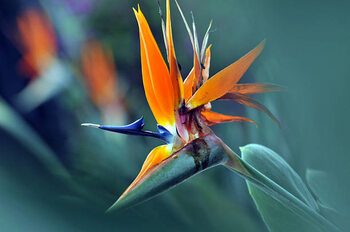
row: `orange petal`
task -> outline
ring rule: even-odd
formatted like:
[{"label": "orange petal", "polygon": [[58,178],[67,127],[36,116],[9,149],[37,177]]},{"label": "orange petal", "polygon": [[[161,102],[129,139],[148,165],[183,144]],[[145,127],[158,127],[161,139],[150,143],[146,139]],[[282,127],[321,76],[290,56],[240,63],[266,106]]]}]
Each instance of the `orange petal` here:
[{"label": "orange petal", "polygon": [[284,90],[283,87],[276,85],[272,84],[254,83],[246,83],[244,84],[236,84],[230,91],[230,92],[235,93],[239,93],[248,95],[253,94],[257,94],[269,92],[273,92],[282,91]]},{"label": "orange petal", "polygon": [[155,148],[150,152],[145,161],[138,175],[135,179],[130,185],[124,192],[122,196],[126,194],[132,190],[140,181],[144,175],[146,175],[149,170],[167,158],[171,155],[171,145],[163,145]]},{"label": "orange petal", "polygon": [[265,43],[264,39],[259,45],[237,61],[227,67],[216,74],[200,87],[187,104],[188,109],[193,109],[197,107],[219,98],[225,94],[233,88],[233,87],[243,75],[252,63],[257,57],[261,52]]},{"label": "orange petal", "polygon": [[158,46],[154,38],[146,20],[140,9],[137,12],[134,8],[134,12],[138,22],[140,35],[141,58],[143,82],[147,100],[154,115],[157,121],[157,123],[167,128],[169,131],[174,132],[175,121],[174,112],[174,91],[172,81],[170,77],[168,69],[159,50]]},{"label": "orange petal", "polygon": [[194,55],[193,56],[193,67],[187,77],[184,82],[184,98],[186,103],[192,96],[192,95],[196,90],[201,80],[201,70],[200,63],[198,59],[198,56],[195,50],[195,48],[193,48]]},{"label": "orange petal", "polygon": [[195,48],[194,49],[194,58],[193,63],[194,75],[194,79],[192,89],[192,93],[194,93],[196,91],[199,86],[201,79],[201,64],[199,60],[198,55]]},{"label": "orange petal", "polygon": [[175,99],[174,105],[175,109],[177,109],[182,101],[184,93],[183,86],[183,82],[176,58],[173,41],[172,32],[171,22],[170,9],[170,5],[169,0],[167,0],[166,7],[166,31],[167,45],[169,66],[170,70],[170,77],[172,81],[174,96],[174,101]]},{"label": "orange petal", "polygon": [[[195,89],[197,81],[196,83],[195,79],[196,80],[194,69],[193,67],[190,72],[184,82],[184,97],[186,104],[188,101],[192,96],[192,90]],[[208,45],[210,46],[206,49],[205,58],[205,65],[204,63],[205,69],[202,70],[203,83],[207,81],[209,76],[210,60],[211,55],[210,51],[211,45]],[[196,57],[196,55],[193,56]]]},{"label": "orange petal", "polygon": [[250,119],[243,117],[238,116],[234,116],[226,115],[218,113],[211,111],[202,111],[201,114],[204,118],[208,125],[211,126],[215,125],[219,123],[224,123],[237,121],[246,122],[251,122],[255,124],[257,127],[257,123],[254,121]]},{"label": "orange petal", "polygon": [[211,59],[211,52],[210,50],[212,45],[209,45],[207,49],[206,48],[205,57],[204,65],[205,69],[202,70],[203,83],[205,83],[209,78],[210,61]]},{"label": "orange petal", "polygon": [[278,120],[263,104],[256,100],[246,95],[238,93],[228,93],[219,99],[222,100],[233,100],[241,104],[257,109],[265,113],[279,126],[280,126],[280,124]]},{"label": "orange petal", "polygon": [[192,96],[192,90],[195,76],[193,67],[190,72],[184,82],[184,97],[186,104],[187,102]]},{"label": "orange petal", "polygon": [[192,95],[196,90],[200,83],[201,79],[201,70],[200,63],[198,59],[198,56],[196,52],[195,48],[193,48],[194,55],[193,56],[193,67],[187,77],[184,82],[184,98],[186,103],[192,96]]}]

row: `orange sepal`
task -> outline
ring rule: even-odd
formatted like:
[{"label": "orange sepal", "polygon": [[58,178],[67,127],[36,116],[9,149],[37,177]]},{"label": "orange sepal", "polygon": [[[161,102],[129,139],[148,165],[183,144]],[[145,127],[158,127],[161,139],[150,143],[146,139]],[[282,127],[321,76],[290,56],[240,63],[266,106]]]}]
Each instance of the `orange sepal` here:
[{"label": "orange sepal", "polygon": [[236,84],[230,91],[230,92],[235,93],[245,94],[247,95],[264,93],[268,92],[272,92],[283,91],[284,89],[283,87],[276,85],[272,84],[254,83],[246,83],[242,84]]},{"label": "orange sepal", "polygon": [[211,111],[202,111],[201,114],[204,118],[206,122],[210,127],[219,123],[223,123],[239,121],[242,122],[249,122],[253,123],[257,126],[258,126],[256,122],[250,119],[243,117],[238,116],[234,116],[226,115]]},{"label": "orange sepal", "polygon": [[201,69],[197,54],[195,50],[194,48],[194,50],[193,67],[187,77],[184,82],[184,98],[186,103],[190,98],[191,98],[193,93],[195,92],[197,87],[199,86],[199,82],[201,81]]},{"label": "orange sepal", "polygon": [[168,59],[170,72],[170,76],[172,83],[174,95],[174,105],[175,109],[177,109],[182,101],[184,93],[183,81],[182,78],[178,65],[176,58],[172,34],[171,20],[170,11],[170,5],[169,0],[167,0],[166,7],[166,34],[168,55]]},{"label": "orange sepal", "polygon": [[265,43],[264,39],[259,45],[237,61],[227,67],[216,74],[201,86],[192,97],[187,104],[188,109],[193,109],[197,107],[205,104],[219,98],[225,94],[230,91],[243,75],[252,63],[257,57],[261,52]]},{"label": "orange sepal", "polygon": [[162,145],[153,149],[149,154],[143,164],[141,170],[136,178],[124,192],[121,196],[121,197],[131,191],[142,179],[147,173],[148,171],[171,155],[171,145]]},{"label": "orange sepal", "polygon": [[[196,78],[195,74],[194,69],[193,67],[190,72],[184,82],[184,97],[186,104],[188,101],[192,96],[192,90],[195,89],[196,85]],[[209,76],[210,61],[211,55],[210,50],[211,46],[210,44],[206,50],[205,57],[205,64],[204,62],[205,69],[202,70],[202,74],[203,82],[204,83],[208,80]]]},{"label": "orange sepal", "polygon": [[193,67],[190,72],[184,81],[184,97],[186,104],[187,102],[192,96],[192,90],[195,76]]},{"label": "orange sepal", "polygon": [[145,91],[146,97],[157,123],[165,127],[169,130],[173,132],[175,123],[174,110],[174,93],[172,80],[171,80],[168,69],[161,54],[147,22],[139,7],[137,12],[134,8],[134,12],[138,22],[140,35],[141,58],[143,82]]},{"label": "orange sepal", "polygon": [[210,50],[212,45],[209,45],[207,49],[206,48],[205,56],[204,67],[205,67],[202,71],[203,83],[205,83],[209,78],[209,73],[211,57],[211,50]]},{"label": "orange sepal", "polygon": [[194,52],[193,68],[194,70],[194,77],[192,85],[192,93],[194,93],[197,89],[198,88],[202,77],[201,74],[201,64],[199,60],[198,55],[195,48],[193,48]]}]

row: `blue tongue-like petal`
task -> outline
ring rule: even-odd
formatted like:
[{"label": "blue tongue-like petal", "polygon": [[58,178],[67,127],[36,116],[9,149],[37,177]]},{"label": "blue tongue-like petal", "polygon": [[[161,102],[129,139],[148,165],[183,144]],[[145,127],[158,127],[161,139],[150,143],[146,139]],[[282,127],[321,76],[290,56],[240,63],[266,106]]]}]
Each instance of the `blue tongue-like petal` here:
[{"label": "blue tongue-like petal", "polygon": [[160,125],[157,125],[157,130],[158,128],[159,133],[156,134],[158,134],[162,137],[167,139],[164,141],[171,142],[171,140],[173,136],[166,128]]},{"label": "blue tongue-like petal", "polygon": [[135,135],[143,135],[139,133],[143,133],[142,129],[144,126],[144,121],[142,116],[141,118],[132,123],[128,125],[122,126],[114,126],[100,125],[98,128],[109,131],[126,134]]},{"label": "blue tongue-like petal", "polygon": [[125,134],[143,136],[145,136],[157,138],[169,143],[171,142],[172,135],[167,129],[160,125],[157,126],[159,133],[150,131],[146,131],[142,130],[144,126],[144,124],[143,115],[141,118],[132,123],[128,125],[122,126],[111,126],[95,124],[87,123],[80,124],[83,126],[87,126],[109,131],[114,132]]}]

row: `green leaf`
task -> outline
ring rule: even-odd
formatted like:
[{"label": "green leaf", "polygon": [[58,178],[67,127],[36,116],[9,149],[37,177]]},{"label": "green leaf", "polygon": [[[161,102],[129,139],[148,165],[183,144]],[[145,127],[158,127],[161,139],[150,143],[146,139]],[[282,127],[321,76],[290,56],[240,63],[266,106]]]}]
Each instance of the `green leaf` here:
[{"label": "green leaf", "polygon": [[[242,155],[242,159],[268,178],[273,181],[284,189],[307,205],[317,213],[318,207],[316,202],[298,174],[275,152],[263,146],[254,144],[251,144],[241,148]],[[263,219],[270,231],[315,231],[316,229],[312,224],[305,221],[299,216],[251,183],[247,181],[249,191]]]},{"label": "green leaf", "polygon": [[344,226],[349,223],[348,220],[343,216],[347,214],[347,206],[350,204],[345,185],[341,183],[338,179],[331,175],[323,171],[318,170],[308,169],[306,173],[306,179],[307,183],[311,190],[317,198],[321,214],[328,218],[334,222],[347,228],[350,225]]},{"label": "green leaf", "polygon": [[309,186],[312,191],[317,197],[322,204],[324,206],[335,210],[337,209],[341,209],[343,206],[341,202],[339,200],[342,198],[334,196],[342,196],[340,188],[342,184],[338,183],[337,179],[329,175],[325,172],[317,170],[309,169],[308,169],[306,173],[306,180]]},{"label": "green leaf", "polygon": [[49,147],[43,142],[39,136],[10,106],[6,104],[4,100],[0,98],[0,128],[2,129],[19,141],[21,143],[30,151],[52,172],[56,175],[62,178],[66,179],[70,177],[69,173],[67,171],[63,166]]}]

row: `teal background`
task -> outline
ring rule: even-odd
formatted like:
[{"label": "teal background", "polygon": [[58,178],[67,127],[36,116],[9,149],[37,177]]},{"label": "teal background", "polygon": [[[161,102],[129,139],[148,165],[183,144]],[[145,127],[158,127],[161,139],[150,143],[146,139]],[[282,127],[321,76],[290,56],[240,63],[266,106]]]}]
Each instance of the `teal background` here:
[{"label": "teal background", "polygon": [[[79,68],[80,46],[85,39],[94,38],[111,47],[118,72],[118,92],[124,97],[127,108],[126,123],[132,122],[144,114],[147,129],[155,130],[156,125],[143,93],[140,64],[137,22],[131,9],[137,6],[138,1],[81,1],[87,5],[81,6],[74,1],[5,1],[1,2],[0,97],[5,100],[0,109],[0,231],[239,231],[267,231],[248,192],[245,182],[225,168],[219,167],[205,172],[151,200],[124,211],[109,215],[103,213],[117,198],[137,174],[148,152],[159,143],[150,138],[139,138],[107,134],[93,129],[79,127],[82,122],[102,122],[100,111],[91,101],[82,83]],[[259,143],[272,149],[282,156],[304,180],[307,168],[322,170],[335,179],[329,196],[344,207],[337,209],[345,219],[350,215],[348,205],[350,160],[347,149],[350,138],[349,80],[350,68],[350,26],[350,1],[223,1],[225,0],[179,1],[188,21],[193,10],[200,39],[212,18],[214,31],[210,35],[209,43],[213,44],[212,50],[211,75],[238,59],[266,38],[266,48],[240,81],[249,83],[253,82],[272,83],[287,87],[285,92],[264,94],[256,97],[270,109],[281,122],[281,129],[264,114],[234,103],[220,102],[212,104],[215,110],[229,114],[245,115],[258,122],[259,126],[241,123],[224,124],[212,127],[216,134],[235,151],[239,152],[238,147],[251,143]],[[14,97],[29,83],[16,70],[21,55],[8,35],[16,32],[16,18],[26,7],[34,7],[47,12],[53,23],[60,41],[59,56],[65,63],[65,72],[71,76],[71,81],[57,94],[29,113],[24,113],[14,104]],[[172,2],[173,31],[177,57],[182,67],[184,77],[192,67],[192,50],[185,28],[177,10]],[[164,54],[157,2],[143,0],[139,3]],[[9,109],[26,126],[27,131],[9,113]],[[66,170],[71,178],[56,174]],[[38,135],[38,141],[34,139],[31,133]]]}]

